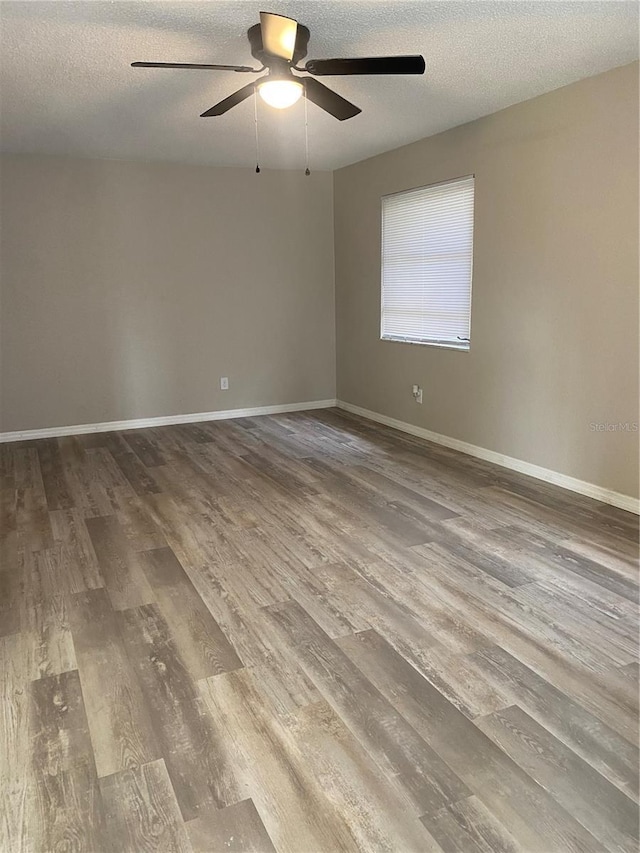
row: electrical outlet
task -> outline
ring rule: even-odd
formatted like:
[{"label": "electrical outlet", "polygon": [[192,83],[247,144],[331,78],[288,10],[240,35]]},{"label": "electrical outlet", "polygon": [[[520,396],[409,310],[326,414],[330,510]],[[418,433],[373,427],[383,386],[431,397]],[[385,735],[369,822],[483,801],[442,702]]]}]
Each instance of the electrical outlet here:
[{"label": "electrical outlet", "polygon": [[423,400],[423,393],[422,389],[419,385],[415,384],[412,387],[412,395],[418,404],[422,404]]},{"label": "electrical outlet", "polygon": [[221,377],[220,380],[220,389],[223,390],[228,390],[229,388],[229,381],[228,377]]}]

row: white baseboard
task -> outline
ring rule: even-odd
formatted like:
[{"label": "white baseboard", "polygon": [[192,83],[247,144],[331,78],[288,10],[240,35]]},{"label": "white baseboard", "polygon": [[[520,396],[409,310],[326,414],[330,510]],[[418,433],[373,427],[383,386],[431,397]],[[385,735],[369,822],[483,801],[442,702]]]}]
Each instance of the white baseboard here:
[{"label": "white baseboard", "polygon": [[343,401],[337,400],[337,406],[341,409],[401,431],[521,473],[625,510],[640,515],[640,500],[552,470],[447,436],[432,432],[426,429],[360,407]]},{"label": "white baseboard", "polygon": [[275,414],[335,407],[338,402],[334,399],[326,400],[217,411],[153,417],[149,418],[57,427],[0,433],[0,443],[92,433],[128,430],[170,425],[175,425],[200,422]]}]

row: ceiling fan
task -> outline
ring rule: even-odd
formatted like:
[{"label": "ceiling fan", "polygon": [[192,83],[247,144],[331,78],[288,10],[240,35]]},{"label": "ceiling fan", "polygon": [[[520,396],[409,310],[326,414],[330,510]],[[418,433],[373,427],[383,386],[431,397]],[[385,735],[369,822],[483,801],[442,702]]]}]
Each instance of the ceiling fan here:
[{"label": "ceiling fan", "polygon": [[[252,54],[262,65],[258,68],[242,65],[232,65],[156,62],[133,62],[132,67],[220,70],[255,74],[266,73],[202,113],[201,117],[220,116],[252,95],[256,89],[266,103],[278,109],[286,108],[296,103],[304,91],[307,99],[342,122],[362,112],[359,108],[317,80],[315,76],[424,74],[425,62],[421,55],[363,58],[323,59],[307,61],[301,68],[298,64],[306,55],[310,34],[309,29],[291,18],[271,13],[260,12],[260,23],[251,27],[247,32]],[[305,72],[311,76],[299,77],[295,72]]]}]

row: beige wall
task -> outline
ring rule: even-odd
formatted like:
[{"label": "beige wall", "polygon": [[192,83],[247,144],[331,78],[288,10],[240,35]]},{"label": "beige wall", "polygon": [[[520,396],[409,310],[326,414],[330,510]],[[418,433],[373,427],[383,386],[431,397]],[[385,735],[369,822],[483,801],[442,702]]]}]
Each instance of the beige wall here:
[{"label": "beige wall", "polygon": [[[4,155],[1,162],[0,183],[2,239],[0,269],[2,284],[2,431],[6,431],[335,398],[332,174],[277,172],[170,165]],[[229,376],[230,390],[219,391],[219,377]]]},{"label": "beige wall", "polygon": [[[592,431],[591,422],[638,422],[638,63],[572,85],[488,117],[338,171],[334,175],[338,398],[392,417],[630,495],[638,495],[638,433]],[[475,233],[471,352],[467,353],[379,340],[380,296],[380,196],[472,173],[476,175]],[[418,406],[411,397],[412,382],[424,387],[424,405]]]}]

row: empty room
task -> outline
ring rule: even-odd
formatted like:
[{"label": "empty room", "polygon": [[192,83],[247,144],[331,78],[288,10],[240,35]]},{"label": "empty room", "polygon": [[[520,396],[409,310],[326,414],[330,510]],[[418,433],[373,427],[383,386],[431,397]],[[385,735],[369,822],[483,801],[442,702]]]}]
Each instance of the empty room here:
[{"label": "empty room", "polygon": [[639,817],[639,12],[636,0],[284,0],[267,8],[251,0],[0,0],[0,853],[637,853]]}]

